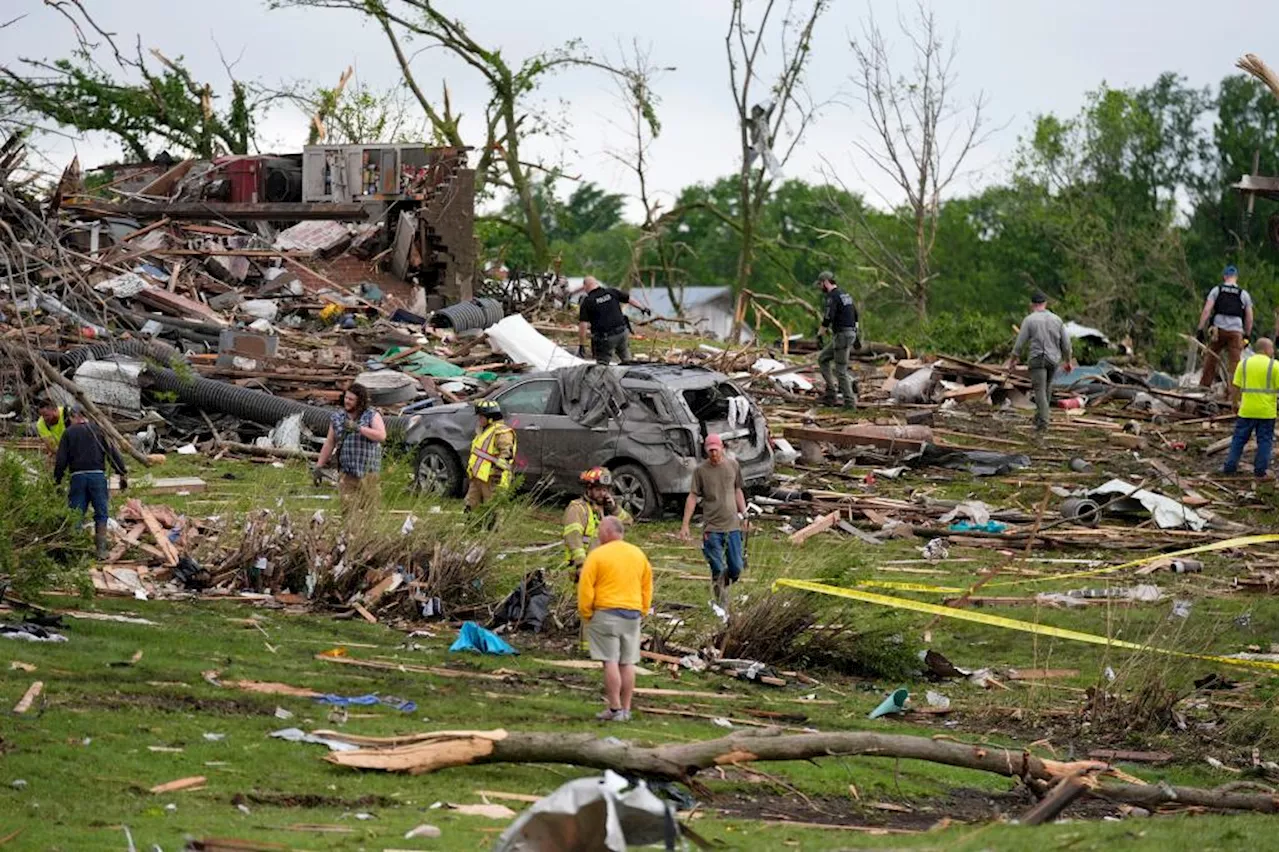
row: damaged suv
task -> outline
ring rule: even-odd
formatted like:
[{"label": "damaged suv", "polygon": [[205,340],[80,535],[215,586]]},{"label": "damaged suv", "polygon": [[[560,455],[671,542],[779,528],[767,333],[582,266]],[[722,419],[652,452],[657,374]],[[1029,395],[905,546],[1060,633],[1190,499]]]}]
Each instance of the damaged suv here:
[{"label": "damaged suv", "polygon": [[[765,485],[773,473],[773,457],[766,422],[758,405],[724,375],[701,367],[666,365],[599,366],[594,364],[523,376],[494,388],[486,397],[500,403],[506,421],[518,434],[515,470],[525,488],[541,486],[558,491],[577,491],[579,472],[597,465],[612,470],[617,501],[635,517],[658,517],[666,499],[686,496],[707,434],[720,433],[727,451],[738,461],[746,487]],[[476,422],[471,402],[432,408],[415,416],[406,429],[406,443],[417,447],[414,487],[422,492],[459,497],[465,488],[465,465]]]}]

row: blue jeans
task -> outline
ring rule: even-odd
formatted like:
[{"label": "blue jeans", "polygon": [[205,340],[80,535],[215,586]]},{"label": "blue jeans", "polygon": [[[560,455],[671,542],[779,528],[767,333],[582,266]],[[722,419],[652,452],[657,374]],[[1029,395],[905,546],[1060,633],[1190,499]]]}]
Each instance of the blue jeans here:
[{"label": "blue jeans", "polygon": [[740,530],[725,532],[716,532],[706,531],[703,535],[703,552],[709,564],[713,580],[717,579],[725,573],[730,583],[738,581],[743,568],[743,538]]},{"label": "blue jeans", "polygon": [[108,519],[108,480],[103,472],[86,472],[71,475],[68,496],[68,504],[71,509],[79,512],[82,518],[89,504],[93,506],[95,524],[106,523]]},{"label": "blue jeans", "polygon": [[1224,464],[1223,473],[1235,473],[1251,434],[1256,434],[1257,446],[1254,462],[1254,473],[1258,476],[1265,475],[1269,466],[1275,432],[1275,420],[1264,419],[1237,417],[1235,427],[1227,458]]}]

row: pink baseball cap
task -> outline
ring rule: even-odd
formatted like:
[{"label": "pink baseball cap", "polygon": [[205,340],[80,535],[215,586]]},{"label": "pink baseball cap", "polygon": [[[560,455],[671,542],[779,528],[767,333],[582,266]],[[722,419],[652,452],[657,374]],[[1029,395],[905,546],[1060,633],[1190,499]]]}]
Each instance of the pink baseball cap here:
[{"label": "pink baseball cap", "polygon": [[723,450],[723,441],[720,435],[712,432],[705,440],[705,448],[709,450],[714,448]]}]

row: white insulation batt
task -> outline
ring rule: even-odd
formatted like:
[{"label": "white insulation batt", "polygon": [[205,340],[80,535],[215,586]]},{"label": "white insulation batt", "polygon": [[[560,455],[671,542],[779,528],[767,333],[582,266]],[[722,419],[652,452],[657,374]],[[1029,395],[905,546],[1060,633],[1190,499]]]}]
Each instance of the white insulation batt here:
[{"label": "white insulation batt", "polygon": [[144,366],[141,361],[123,360],[119,361],[94,360],[81,363],[74,375],[75,383],[93,403],[118,412],[137,415],[141,410],[141,393],[139,385],[139,378]]},{"label": "white insulation batt", "polygon": [[520,314],[512,314],[485,330],[485,334],[494,346],[507,355],[515,362],[529,365],[536,370],[547,371],[586,364],[587,362],[554,343],[536,330]]},{"label": "white insulation batt", "polygon": [[1186,528],[1197,531],[1201,530],[1207,525],[1207,521],[1192,509],[1173,499],[1145,489],[1134,490],[1135,486],[1122,480],[1114,479],[1089,491],[1089,496],[1096,498],[1100,495],[1128,495],[1129,500],[1121,500],[1116,504],[1116,508],[1123,509],[1128,502],[1136,502],[1151,513],[1158,527],[1165,529]]},{"label": "white insulation batt", "polygon": [[630,788],[626,779],[607,769],[602,777],[583,778],[568,782],[524,811],[499,837],[494,848],[495,852],[550,852],[569,849],[590,849],[623,852],[630,848],[663,843],[669,830],[678,837],[679,830],[665,803],[649,790],[643,781]]}]

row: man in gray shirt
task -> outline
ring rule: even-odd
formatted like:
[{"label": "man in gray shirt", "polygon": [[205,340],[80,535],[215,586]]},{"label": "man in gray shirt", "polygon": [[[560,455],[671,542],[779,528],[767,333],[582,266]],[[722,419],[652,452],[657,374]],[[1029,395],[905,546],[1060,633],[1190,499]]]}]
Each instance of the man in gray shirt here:
[{"label": "man in gray shirt", "polygon": [[1047,310],[1047,299],[1042,292],[1037,291],[1031,298],[1032,311],[1023,321],[1008,364],[1010,370],[1017,362],[1019,353],[1027,347],[1027,361],[1036,404],[1035,428],[1037,432],[1045,432],[1049,423],[1049,408],[1052,380],[1060,364],[1064,364],[1069,372],[1073,369],[1071,341],[1062,321],[1057,315]]}]

